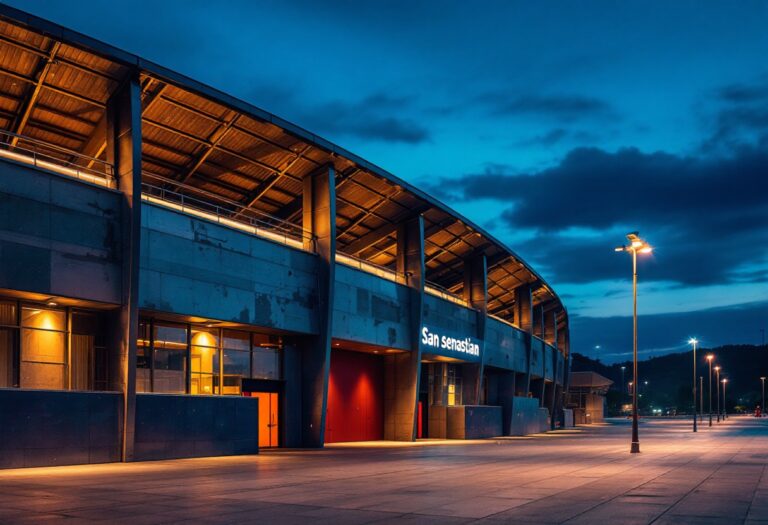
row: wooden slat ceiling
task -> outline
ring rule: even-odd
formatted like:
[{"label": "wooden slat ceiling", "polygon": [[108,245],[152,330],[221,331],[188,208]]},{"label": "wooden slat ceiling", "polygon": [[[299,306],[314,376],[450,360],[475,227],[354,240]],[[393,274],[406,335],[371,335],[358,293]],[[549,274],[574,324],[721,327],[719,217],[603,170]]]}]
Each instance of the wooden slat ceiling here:
[{"label": "wooden slat ceiling", "polygon": [[[514,289],[523,283],[539,283],[535,274],[502,247],[442,207],[438,207],[391,180],[362,168],[351,160],[310,143],[275,124],[250,116],[144,70],[140,75],[142,94],[142,167],[149,183],[158,184],[154,175],[174,181],[165,187],[184,193],[193,188],[207,193],[210,199],[234,202],[300,226],[302,179],[320,167],[332,162],[337,172],[337,250],[386,267],[395,267],[396,226],[423,213],[425,224],[427,279],[460,295],[463,289],[463,259],[483,254],[488,258],[489,312],[513,321]],[[128,66],[27,30],[8,21],[0,20],[0,128],[98,158],[105,158],[105,105],[111,94],[129,73]],[[559,306],[559,301],[550,289],[543,285],[534,292],[534,303]]]}]

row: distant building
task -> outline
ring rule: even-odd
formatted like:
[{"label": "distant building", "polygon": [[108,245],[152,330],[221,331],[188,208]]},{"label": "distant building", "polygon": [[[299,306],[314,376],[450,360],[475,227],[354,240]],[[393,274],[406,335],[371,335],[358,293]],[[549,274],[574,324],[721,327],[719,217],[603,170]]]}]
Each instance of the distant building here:
[{"label": "distant building", "polygon": [[566,404],[566,408],[573,409],[574,424],[584,424],[600,422],[604,420],[606,397],[609,388],[614,382],[597,373],[589,371],[571,372]]}]

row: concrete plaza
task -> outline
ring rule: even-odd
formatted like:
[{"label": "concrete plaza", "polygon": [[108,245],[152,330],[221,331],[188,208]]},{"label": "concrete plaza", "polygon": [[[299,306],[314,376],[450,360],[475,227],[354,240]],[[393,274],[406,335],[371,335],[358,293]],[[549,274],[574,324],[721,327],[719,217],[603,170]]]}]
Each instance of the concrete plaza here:
[{"label": "concrete plaza", "polygon": [[523,438],[508,438],[469,442],[384,443],[337,446],[315,451],[270,451],[257,456],[214,458],[138,463],[26,469],[0,471],[0,523],[77,522],[106,522],[136,525],[162,523],[473,523],[759,523],[768,518],[768,421],[736,416],[710,429],[704,424],[698,434],[692,434],[688,421],[648,421],[640,424],[641,455],[629,455],[629,426],[626,421]]}]

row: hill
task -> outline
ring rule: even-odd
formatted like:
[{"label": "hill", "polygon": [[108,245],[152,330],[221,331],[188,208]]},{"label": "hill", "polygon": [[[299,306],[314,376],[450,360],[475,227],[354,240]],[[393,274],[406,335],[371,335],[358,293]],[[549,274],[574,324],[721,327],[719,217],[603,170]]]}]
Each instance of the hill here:
[{"label": "hill", "polygon": [[[697,349],[697,376],[704,377],[704,411],[708,411],[708,383],[709,371],[705,355],[715,354],[714,364],[722,365],[721,378],[727,378],[726,399],[728,410],[733,411],[737,405],[753,410],[761,401],[761,387],[760,376],[768,376],[768,346],[750,345],[729,345],[708,349]],[[640,406],[644,411],[653,408],[670,409],[690,413],[692,409],[693,367],[692,350],[641,360],[638,364]],[[630,402],[627,387],[632,375],[632,361],[608,365],[574,352],[572,359],[572,371],[594,371],[615,382],[608,396],[608,408],[610,412],[618,411],[620,404]],[[713,411],[716,406],[715,387],[715,373],[712,369]],[[626,366],[622,393],[622,366]]]}]

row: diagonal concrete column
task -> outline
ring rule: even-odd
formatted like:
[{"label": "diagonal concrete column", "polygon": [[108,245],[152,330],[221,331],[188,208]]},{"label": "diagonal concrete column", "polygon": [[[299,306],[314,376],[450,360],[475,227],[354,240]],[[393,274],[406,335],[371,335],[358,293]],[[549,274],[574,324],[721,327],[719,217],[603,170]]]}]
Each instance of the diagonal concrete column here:
[{"label": "diagonal concrete column", "polygon": [[527,397],[531,384],[531,338],[533,330],[533,311],[532,288],[530,284],[526,284],[515,289],[515,297],[514,316],[516,325],[526,334],[525,342],[526,356],[526,370],[523,379],[517,387],[518,394]]},{"label": "diagonal concrete column", "polygon": [[[465,261],[464,267],[464,283],[463,292],[464,298],[471,307],[477,310],[476,337],[482,341],[486,340],[486,325],[488,296],[487,287],[487,262],[484,254]],[[463,404],[468,405],[475,405],[480,404],[481,398],[485,353],[483,344],[483,350],[480,357],[480,363],[462,363],[462,377],[465,390]]]},{"label": "diagonal concrete column", "polygon": [[141,219],[141,101],[138,75],[134,75],[118,88],[107,102],[106,151],[107,160],[113,166],[118,189],[123,194],[121,214],[121,305],[116,317],[115,344],[118,356],[113,365],[112,388],[123,393],[121,460],[132,461],[134,452],[136,387],[136,368]]},{"label": "diagonal concrete column", "polygon": [[421,368],[420,333],[423,317],[424,278],[425,274],[424,251],[424,221],[421,215],[399,226],[397,233],[397,272],[405,276],[406,284],[409,289],[409,309],[411,352],[385,356],[385,394],[384,405],[385,413],[384,436],[387,440],[412,441],[416,438],[418,398]]},{"label": "diagonal concrete column", "polygon": [[301,343],[302,439],[304,447],[322,447],[324,443],[325,424],[330,363],[334,281],[335,277],[336,233],[336,221],[335,168],[327,164],[304,178],[303,197],[303,229],[312,234],[313,238],[304,241],[307,248],[313,247],[318,256],[317,276],[318,290],[317,311],[318,331],[317,335],[303,339]]}]

